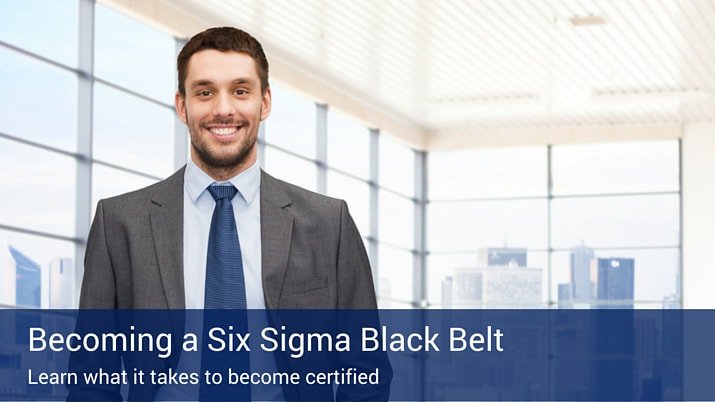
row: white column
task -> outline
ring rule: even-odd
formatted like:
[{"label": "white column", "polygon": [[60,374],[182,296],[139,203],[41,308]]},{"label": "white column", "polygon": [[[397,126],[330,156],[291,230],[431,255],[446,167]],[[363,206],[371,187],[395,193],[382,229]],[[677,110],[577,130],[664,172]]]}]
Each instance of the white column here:
[{"label": "white column", "polygon": [[715,123],[688,124],[684,128],[682,146],[682,174],[683,246],[683,264],[682,279],[684,308],[715,308],[715,293],[713,289],[715,283]]}]

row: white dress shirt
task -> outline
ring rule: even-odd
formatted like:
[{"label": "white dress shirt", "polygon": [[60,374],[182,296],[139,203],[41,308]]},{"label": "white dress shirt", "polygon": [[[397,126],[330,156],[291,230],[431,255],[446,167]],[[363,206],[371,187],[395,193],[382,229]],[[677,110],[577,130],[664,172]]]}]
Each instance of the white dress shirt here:
[{"label": "white dress shirt", "polygon": [[[206,188],[210,185],[230,183],[239,190],[232,200],[242,257],[246,293],[247,309],[265,309],[265,304],[261,272],[260,189],[261,170],[257,162],[246,170],[225,182],[217,182],[189,159],[184,174],[184,209],[183,249],[185,302],[185,309],[203,309],[204,305],[205,283],[208,242],[213,212],[216,202]],[[253,401],[270,401],[283,400],[282,388],[278,385],[252,386],[251,391]],[[174,400],[198,399],[198,394],[188,395],[173,386],[161,386],[157,392],[156,399],[167,400]],[[252,372],[276,372],[277,368],[273,359],[258,359],[252,353],[250,360]],[[257,334],[267,325],[267,321],[258,319],[248,323],[250,333]],[[176,367],[177,372],[198,371],[196,367],[187,367],[186,355],[182,354]],[[201,328],[186,328],[187,331],[201,334]]]},{"label": "white dress shirt", "polygon": [[207,189],[208,185],[231,183],[238,191],[232,202],[242,256],[247,305],[247,309],[264,309],[265,305],[261,273],[260,202],[260,169],[257,162],[246,170],[225,182],[217,182],[189,159],[184,173],[184,228],[183,232],[184,248],[184,275],[185,305],[187,309],[203,309],[204,305],[205,282],[208,242],[213,211],[216,203]]}]

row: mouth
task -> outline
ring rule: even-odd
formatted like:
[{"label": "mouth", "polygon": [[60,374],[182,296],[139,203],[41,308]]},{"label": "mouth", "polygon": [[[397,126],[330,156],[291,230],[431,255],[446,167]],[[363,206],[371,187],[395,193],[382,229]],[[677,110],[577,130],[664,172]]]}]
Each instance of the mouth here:
[{"label": "mouth", "polygon": [[205,127],[209,132],[220,139],[228,139],[236,135],[242,126],[238,125],[233,125],[231,126],[211,126]]}]

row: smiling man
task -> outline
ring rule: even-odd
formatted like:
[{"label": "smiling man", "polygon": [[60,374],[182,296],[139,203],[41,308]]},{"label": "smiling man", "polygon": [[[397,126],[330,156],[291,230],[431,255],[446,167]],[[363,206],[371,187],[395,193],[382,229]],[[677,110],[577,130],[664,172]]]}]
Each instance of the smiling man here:
[{"label": "smiling man", "polygon": [[[268,78],[268,63],[260,43],[247,33],[234,28],[210,28],[192,37],[177,57],[178,89],[175,99],[176,113],[189,128],[191,144],[190,159],[186,165],[166,180],[140,190],[100,201],[88,239],[80,303],[81,308],[230,309],[291,308],[376,308],[376,300],[369,263],[361,238],[344,201],[323,196],[273,178],[259,168],[257,157],[257,140],[260,123],[270,115],[271,94]],[[140,396],[145,400],[152,391],[144,390]],[[376,394],[373,399],[383,399],[384,395]]]}]

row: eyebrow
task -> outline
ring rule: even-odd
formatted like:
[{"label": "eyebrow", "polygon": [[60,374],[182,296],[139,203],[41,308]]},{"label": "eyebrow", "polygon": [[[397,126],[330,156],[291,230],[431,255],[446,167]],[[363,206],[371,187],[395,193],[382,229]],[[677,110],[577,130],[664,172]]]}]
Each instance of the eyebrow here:
[{"label": "eyebrow", "polygon": [[[214,82],[210,80],[202,79],[194,81],[190,84],[190,88],[194,88],[202,86],[210,86],[214,84]],[[238,78],[234,80],[233,79],[232,84],[248,84],[252,85],[255,84],[254,80],[249,78]]]},{"label": "eyebrow", "polygon": [[236,84],[254,84],[254,80],[249,78],[239,78],[237,79],[236,79],[231,83]]},{"label": "eyebrow", "polygon": [[213,82],[209,80],[196,80],[198,81],[193,81],[190,86],[190,88],[193,88],[201,86],[209,86],[213,84]]}]

